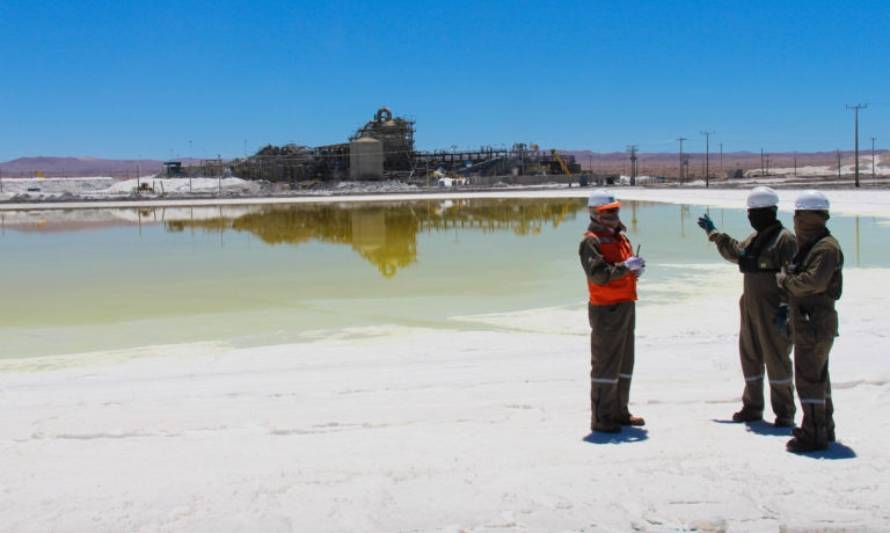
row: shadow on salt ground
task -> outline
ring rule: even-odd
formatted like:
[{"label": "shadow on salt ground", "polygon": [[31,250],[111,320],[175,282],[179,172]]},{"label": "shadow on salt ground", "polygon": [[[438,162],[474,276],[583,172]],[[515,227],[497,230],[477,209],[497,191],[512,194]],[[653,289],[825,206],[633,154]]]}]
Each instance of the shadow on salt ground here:
[{"label": "shadow on salt ground", "polygon": [[797,454],[803,457],[814,459],[839,460],[850,459],[856,458],[857,456],[856,452],[851,448],[839,442],[829,443],[829,447],[825,450],[821,451]]},{"label": "shadow on salt ground", "polygon": [[[816,459],[839,460],[852,459],[857,457],[856,451],[844,444],[839,442],[829,443],[828,449],[821,451],[798,454],[801,456]],[[758,421],[744,424],[748,432],[760,435],[786,437],[790,438],[792,433],[792,428],[786,428],[778,427],[763,421]],[[731,420],[712,419],[712,421],[719,424],[742,425],[742,423],[738,423]]]},{"label": "shadow on salt ground", "polygon": [[761,420],[753,422],[738,422],[728,419],[712,419],[713,423],[738,426],[744,426],[746,431],[760,435],[787,437],[791,436],[792,428],[786,427],[777,427],[772,424]]},{"label": "shadow on salt ground", "polygon": [[776,427],[775,425],[762,421],[746,424],[746,430],[752,433],[769,436],[791,437],[792,433],[792,428],[788,427]]},{"label": "shadow on salt ground", "polygon": [[648,431],[637,427],[624,427],[620,433],[614,433],[592,432],[582,439],[585,442],[596,444],[614,444],[628,442],[640,442],[648,439]]}]

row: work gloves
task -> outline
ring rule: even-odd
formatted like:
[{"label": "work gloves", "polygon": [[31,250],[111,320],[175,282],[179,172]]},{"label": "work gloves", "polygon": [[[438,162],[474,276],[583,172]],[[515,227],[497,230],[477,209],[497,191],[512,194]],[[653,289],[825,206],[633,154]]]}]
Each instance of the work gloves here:
[{"label": "work gloves", "polygon": [[708,214],[705,214],[698,219],[698,226],[700,227],[709,235],[716,230],[716,226],[710,218]]},{"label": "work gloves", "polygon": [[784,289],[784,281],[788,278],[789,274],[787,266],[783,266],[780,272],[776,273],[776,283],[779,289]]},{"label": "work gloves", "polygon": [[622,263],[622,265],[633,273],[636,277],[640,277],[645,271],[646,264],[644,259],[640,257],[636,256],[632,256]]}]

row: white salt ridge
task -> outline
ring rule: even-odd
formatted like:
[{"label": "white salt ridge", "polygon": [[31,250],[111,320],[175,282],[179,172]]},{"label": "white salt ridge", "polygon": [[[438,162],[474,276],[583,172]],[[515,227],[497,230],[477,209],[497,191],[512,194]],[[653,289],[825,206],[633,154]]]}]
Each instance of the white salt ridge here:
[{"label": "white salt ridge", "polygon": [[[280,197],[147,200],[49,203],[45,204],[0,204],[0,211],[40,210],[97,209],[151,207],[170,207],[190,208],[220,206],[243,206],[284,205],[314,203],[354,203],[419,200],[448,200],[478,198],[585,198],[591,193],[591,188],[562,188],[550,190],[495,190],[483,192],[439,192],[392,194],[358,194],[347,196]],[[708,189],[616,187],[614,191],[619,199],[743,209],[749,188],[731,189],[712,188]],[[832,213],[840,215],[890,218],[890,189],[829,189],[824,191],[832,203]],[[795,199],[803,189],[779,189],[780,207],[783,211],[793,211]]]},{"label": "white salt ridge", "polygon": [[227,192],[255,193],[260,191],[260,186],[257,182],[249,181],[234,177],[220,178],[143,178],[118,181],[105,190],[101,191],[101,195],[114,195],[134,193],[140,184],[146,184],[151,186],[155,193],[182,194],[191,192],[200,193],[211,193],[220,191]]},{"label": "white salt ridge", "polygon": [[143,196],[149,198],[156,195],[167,194],[213,194],[217,193],[246,195],[257,194],[263,189],[260,183],[234,177],[222,178],[160,178],[152,176],[139,177],[141,178],[121,179],[106,177],[34,178],[2,178],[4,192],[0,192],[0,200],[9,200],[15,197],[26,196],[28,200],[41,201],[46,200],[124,198],[135,194],[140,185],[150,186],[154,192],[141,192]]}]

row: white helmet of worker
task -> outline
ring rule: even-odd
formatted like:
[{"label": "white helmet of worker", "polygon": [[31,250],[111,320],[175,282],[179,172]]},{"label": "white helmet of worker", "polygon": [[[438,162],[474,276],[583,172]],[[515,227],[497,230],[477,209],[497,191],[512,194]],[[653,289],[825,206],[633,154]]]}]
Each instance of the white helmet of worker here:
[{"label": "white helmet of worker", "polygon": [[612,209],[620,208],[621,204],[615,197],[613,193],[603,189],[596,189],[590,195],[587,204],[589,208],[593,208],[597,211],[602,211]]},{"label": "white helmet of worker", "polygon": [[747,207],[750,209],[757,209],[778,206],[779,198],[776,192],[771,188],[763,186],[758,186],[752,189],[747,198]]},{"label": "white helmet of worker", "polygon": [[795,210],[818,211],[829,211],[830,203],[826,195],[821,192],[814,190],[808,190],[801,193],[795,201]]}]

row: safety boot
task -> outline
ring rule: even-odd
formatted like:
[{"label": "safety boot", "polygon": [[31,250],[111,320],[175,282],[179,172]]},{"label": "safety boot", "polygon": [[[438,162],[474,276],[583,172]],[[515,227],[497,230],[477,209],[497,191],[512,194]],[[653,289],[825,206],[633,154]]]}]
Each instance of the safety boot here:
[{"label": "safety boot", "polygon": [[760,421],[763,419],[762,415],[762,411],[755,411],[744,407],[739,411],[732,415],[732,421],[738,423],[746,423]]},{"label": "safety boot", "polygon": [[622,431],[621,425],[616,423],[610,422],[597,422],[591,425],[591,432],[610,433],[618,433]]},{"label": "safety boot", "polygon": [[[827,438],[828,442],[836,442],[835,432],[834,428],[827,429]],[[792,431],[792,435],[795,437],[802,437],[802,429],[796,426]]]},{"label": "safety boot", "polygon": [[814,441],[807,440],[801,437],[795,437],[786,442],[786,451],[793,453],[804,453],[824,450],[827,448],[827,444],[821,444]]},{"label": "safety boot", "polygon": [[777,416],[774,421],[773,426],[780,428],[789,428],[794,427],[794,421],[793,417]]},{"label": "safety boot", "polygon": [[625,426],[645,426],[645,420],[641,417],[629,414],[627,416],[619,420],[620,425]]},{"label": "safety boot", "polygon": [[828,447],[829,442],[829,428],[826,423],[825,410],[824,406],[818,405],[805,405],[801,427],[794,433],[794,437],[786,443],[786,448],[789,452],[796,453],[803,453],[815,451],[824,450]]}]

